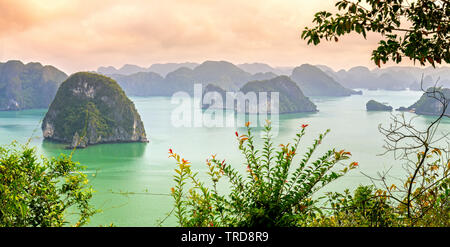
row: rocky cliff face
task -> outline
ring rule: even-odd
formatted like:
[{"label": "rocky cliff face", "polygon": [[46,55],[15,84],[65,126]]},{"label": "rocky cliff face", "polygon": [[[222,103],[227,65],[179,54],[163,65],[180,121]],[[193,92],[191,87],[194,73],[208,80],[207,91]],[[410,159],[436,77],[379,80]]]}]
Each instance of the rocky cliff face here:
[{"label": "rocky cliff face", "polygon": [[147,142],[145,130],[140,117],[133,103],[125,94],[118,84],[110,78],[97,74],[84,72],[80,72],[72,75],[65,81],[61,85],[43,121],[42,128],[44,138],[50,140],[69,144],[69,147],[84,147],[95,144],[104,143],[127,142]]},{"label": "rocky cliff face", "polygon": [[24,64],[20,61],[12,61],[14,60],[4,63],[0,63],[0,110],[18,110],[36,108],[46,108],[49,106],[55,95],[59,84],[67,78],[67,75],[63,72],[51,66],[44,66],[39,63],[32,63]]}]

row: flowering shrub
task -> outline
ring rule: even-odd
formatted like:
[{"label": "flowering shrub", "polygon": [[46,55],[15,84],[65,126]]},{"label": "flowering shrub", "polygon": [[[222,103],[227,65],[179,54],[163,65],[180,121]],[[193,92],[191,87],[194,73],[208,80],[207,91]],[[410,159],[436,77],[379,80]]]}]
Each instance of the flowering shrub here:
[{"label": "flowering shrub", "polygon": [[[197,174],[191,170],[190,162],[182,158],[170,149],[169,154],[178,163],[174,178],[176,185],[172,190],[172,195],[175,201],[175,212],[179,226],[196,226],[200,227],[209,226],[304,226],[309,220],[322,212],[317,205],[317,199],[312,198],[316,192],[331,182],[342,176],[350,170],[357,167],[359,163],[353,162],[341,169],[337,169],[336,165],[341,162],[350,158],[351,152],[330,150],[325,153],[316,160],[311,161],[313,154],[321,143],[324,137],[328,134],[329,130],[319,136],[303,156],[299,163],[294,163],[293,159],[297,154],[298,147],[308,125],[302,125],[294,140],[293,144],[280,145],[279,150],[275,150],[271,136],[271,126],[269,121],[264,128],[263,144],[260,150],[255,146],[254,137],[248,122],[246,126],[248,133],[240,135],[236,132],[236,136],[241,152],[245,158],[243,164],[247,168],[245,174],[241,174],[237,169],[213,155],[205,161],[208,168],[207,174],[211,180],[210,186],[199,180]],[[224,178],[229,182],[230,192],[224,195],[218,192],[217,185]]]}]

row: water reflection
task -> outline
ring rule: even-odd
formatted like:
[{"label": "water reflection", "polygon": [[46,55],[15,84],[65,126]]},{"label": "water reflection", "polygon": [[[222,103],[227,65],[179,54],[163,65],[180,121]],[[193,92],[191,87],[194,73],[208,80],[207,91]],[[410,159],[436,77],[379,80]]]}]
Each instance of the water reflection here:
[{"label": "water reflection", "polygon": [[0,128],[2,128],[8,130],[13,130],[22,131],[26,129],[25,126],[18,124],[9,124],[1,125],[0,123]]},{"label": "water reflection", "polygon": [[[115,143],[111,144],[100,144],[86,147],[88,148],[74,150],[74,158],[90,157],[95,160],[102,159],[112,159],[116,160],[125,159],[133,159],[142,157],[144,154],[148,143]],[[46,140],[44,140],[41,146],[45,153],[53,155],[58,155],[59,153],[70,154],[72,150],[65,149],[66,144],[57,143]]]},{"label": "water reflection", "polygon": [[312,117],[318,113],[316,112],[307,112],[303,113],[299,113],[281,114],[279,116],[280,120],[286,120],[299,119]]}]

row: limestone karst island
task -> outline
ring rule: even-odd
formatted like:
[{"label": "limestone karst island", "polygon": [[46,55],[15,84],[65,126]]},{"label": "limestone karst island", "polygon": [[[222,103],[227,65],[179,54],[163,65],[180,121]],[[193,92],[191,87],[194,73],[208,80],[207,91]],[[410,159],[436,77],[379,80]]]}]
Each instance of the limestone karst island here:
[{"label": "limestone karst island", "polygon": [[51,105],[43,120],[42,127],[43,135],[45,139],[68,144],[70,148],[77,147],[85,147],[96,144],[105,143],[134,142],[148,142],[143,123],[140,116],[137,111],[134,104],[125,94],[118,84],[113,80],[105,76],[93,73],[84,72],[80,72],[70,76],[68,79],[61,84]]}]

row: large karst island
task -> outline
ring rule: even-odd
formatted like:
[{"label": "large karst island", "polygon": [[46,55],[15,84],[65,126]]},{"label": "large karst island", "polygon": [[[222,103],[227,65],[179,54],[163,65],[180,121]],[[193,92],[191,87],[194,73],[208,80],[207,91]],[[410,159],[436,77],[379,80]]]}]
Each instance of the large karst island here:
[{"label": "large karst island", "polygon": [[[443,111],[444,106],[442,102],[450,103],[450,88],[438,88],[430,87],[424,93],[419,100],[412,105],[408,107],[401,107],[396,110],[403,111],[407,111],[414,112],[419,115],[440,115]],[[445,111],[445,115],[450,115],[450,106],[448,106]]]},{"label": "large karst island", "polygon": [[[267,112],[271,114],[270,98],[272,93],[278,93],[279,98],[277,112],[281,114],[308,112],[317,112],[317,106],[307,97],[303,93],[296,83],[287,76],[278,76],[274,78],[266,80],[251,81],[242,86],[239,91],[244,94],[248,94],[250,92],[255,92],[258,98],[260,92],[268,93],[267,95],[267,99],[257,98],[259,104],[266,103],[262,101],[266,100],[267,104]],[[218,86],[210,84],[205,89],[203,93],[203,103],[202,105],[203,109],[214,108],[214,103],[218,100],[222,100],[222,104],[219,104],[225,108],[226,108],[226,91]],[[243,108],[234,105],[235,111],[243,113],[248,113],[250,110],[250,106]],[[205,97],[208,93],[215,93],[214,95],[210,95],[207,100]],[[214,102],[211,106],[210,101]]]},{"label": "large karst island", "polygon": [[317,108],[315,104],[307,97],[303,94],[302,90],[298,87],[296,83],[287,76],[279,76],[270,80],[256,81],[252,81],[245,84],[240,90],[244,93],[253,92],[257,93],[262,92],[279,93],[279,108],[278,110],[280,114],[294,113],[307,112],[317,112]]},{"label": "large karst island", "polygon": [[41,108],[47,108],[53,99],[59,86],[67,77],[65,73],[52,66],[47,65],[45,66],[39,63],[31,63],[25,64],[20,61],[15,60],[11,60],[4,63],[0,63],[0,111],[5,111]]},{"label": "large karst island", "polygon": [[126,96],[124,92],[116,82],[110,78],[99,74],[84,72],[80,72],[72,75],[65,81],[60,86],[55,97],[48,110],[43,121],[42,126],[43,135],[46,140],[54,141],[68,144],[70,148],[87,146],[102,143],[133,142],[148,142],[143,123],[132,101]]}]

